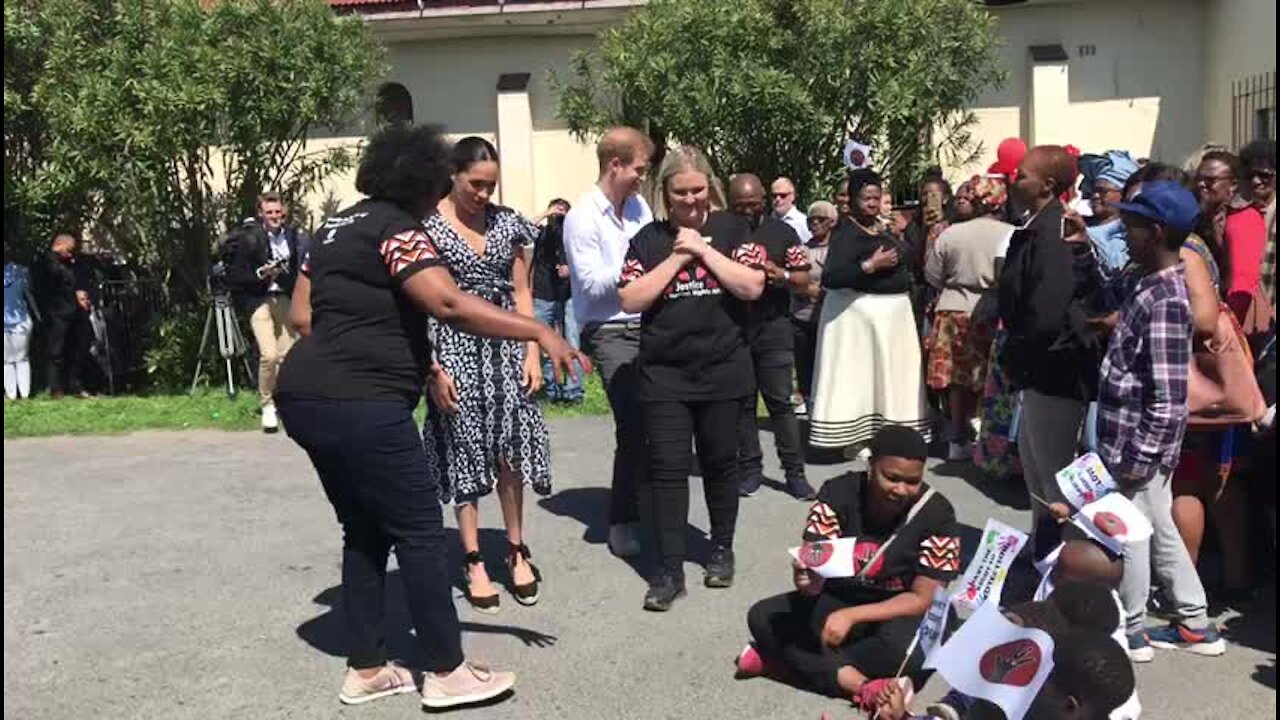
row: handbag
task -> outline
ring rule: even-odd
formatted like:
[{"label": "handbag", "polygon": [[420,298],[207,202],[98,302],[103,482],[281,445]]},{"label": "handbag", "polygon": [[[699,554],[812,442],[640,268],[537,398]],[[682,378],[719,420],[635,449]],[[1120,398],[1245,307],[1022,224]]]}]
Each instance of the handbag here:
[{"label": "handbag", "polygon": [[1211,427],[1255,422],[1266,412],[1266,405],[1255,376],[1253,358],[1248,341],[1240,325],[1229,307],[1221,305],[1214,336],[1193,351],[1189,371],[1188,402],[1189,415],[1188,425],[1192,427]]}]

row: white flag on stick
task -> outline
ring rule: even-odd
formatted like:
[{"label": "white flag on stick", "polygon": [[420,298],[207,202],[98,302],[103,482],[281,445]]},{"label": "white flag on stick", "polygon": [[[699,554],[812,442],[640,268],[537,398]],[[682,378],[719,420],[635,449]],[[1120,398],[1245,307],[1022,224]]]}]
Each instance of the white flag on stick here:
[{"label": "white flag on stick", "polygon": [[1056,473],[1056,479],[1060,489],[1067,502],[1074,508],[1079,509],[1115,491],[1118,487],[1098,455],[1091,452],[1077,458],[1069,465]]},{"label": "white flag on stick", "polygon": [[860,567],[855,557],[856,547],[856,538],[849,537],[830,540],[810,541],[797,548],[792,548],[789,552],[794,560],[801,566],[812,571],[825,578],[852,578]]},{"label": "white flag on stick", "polygon": [[966,569],[959,592],[954,595],[952,601],[961,617],[967,617],[972,614],[982,605],[993,599],[998,604],[1001,589],[1005,581],[1009,568],[1028,539],[1026,534],[994,519],[988,519],[977,553]]},{"label": "white flag on stick", "polygon": [[868,145],[859,142],[851,138],[846,143],[842,154],[845,166],[849,170],[855,170],[871,167],[872,161],[872,148]]},{"label": "white flag on stick", "polygon": [[926,660],[925,667],[936,669],[953,688],[971,696],[981,698],[1000,706],[1008,720],[1022,720],[1053,668],[1053,639],[1043,631],[1018,626],[1006,619],[993,602],[981,607],[975,614]]},{"label": "white flag on stick", "polygon": [[917,645],[927,661],[942,640],[945,633],[950,613],[950,598],[945,587],[939,587],[935,592],[931,605],[923,618],[917,634]]},{"label": "white flag on stick", "polygon": [[1127,545],[1149,539],[1153,533],[1153,526],[1132,501],[1118,493],[1111,493],[1092,503],[1086,505],[1072,518],[1075,524],[1114,553],[1122,555]]}]

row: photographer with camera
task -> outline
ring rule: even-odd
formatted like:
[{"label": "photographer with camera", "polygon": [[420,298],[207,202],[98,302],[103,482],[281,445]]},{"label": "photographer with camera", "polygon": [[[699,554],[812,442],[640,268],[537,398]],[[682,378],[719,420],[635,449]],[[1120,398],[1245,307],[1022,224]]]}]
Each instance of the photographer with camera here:
[{"label": "photographer with camera", "polygon": [[286,225],[286,207],[279,193],[269,192],[259,196],[257,218],[245,221],[228,251],[226,277],[238,309],[248,315],[253,336],[259,352],[258,386],[262,405],[262,429],[269,433],[277,431],[279,426],[273,399],[278,369],[298,335],[289,320],[291,296],[306,239],[304,233]]}]

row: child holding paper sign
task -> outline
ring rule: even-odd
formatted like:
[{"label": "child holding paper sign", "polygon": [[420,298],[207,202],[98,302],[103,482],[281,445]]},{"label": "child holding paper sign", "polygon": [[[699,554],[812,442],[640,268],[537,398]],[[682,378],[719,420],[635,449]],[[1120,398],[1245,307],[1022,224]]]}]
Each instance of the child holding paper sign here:
[{"label": "child holding paper sign", "polygon": [[[1147,540],[1130,543],[1126,549],[1120,593],[1125,607],[1130,656],[1136,663],[1153,660],[1152,646],[1183,649],[1202,655],[1223,655],[1226,644],[1208,619],[1205,591],[1172,519],[1171,475],[1177,463],[1188,416],[1188,383],[1192,344],[1192,319],[1184,270],[1178,254],[1200,216],[1196,198],[1180,184],[1167,181],[1146,182],[1129,202],[1117,205],[1128,233],[1130,256],[1144,273],[1125,303],[1101,368],[1099,399],[1099,454],[1121,489],[1151,522],[1155,533]],[[1144,625],[1153,565],[1157,580],[1170,595],[1179,620],[1165,627],[1149,630]]]},{"label": "child holding paper sign", "polygon": [[[919,432],[902,426],[885,426],[871,439],[869,472],[847,473],[825,483],[810,511],[803,534],[807,542],[854,536],[852,577],[824,579],[804,566],[804,553],[794,572],[795,591],[756,602],[747,615],[753,639],[736,661],[740,677],[789,674],[805,686],[831,696],[847,698],[868,708],[885,685],[893,683],[922,618],[932,603],[936,591],[956,577],[961,557],[951,502],[923,482],[927,446]],[[921,652],[911,654],[903,674],[906,682],[923,680]]]}]

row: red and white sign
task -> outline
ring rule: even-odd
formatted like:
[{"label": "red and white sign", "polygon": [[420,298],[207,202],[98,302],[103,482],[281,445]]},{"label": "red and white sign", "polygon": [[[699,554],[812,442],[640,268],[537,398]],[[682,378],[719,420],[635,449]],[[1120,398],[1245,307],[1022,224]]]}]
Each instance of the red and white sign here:
[{"label": "red and white sign", "polygon": [[1073,522],[1092,537],[1116,554],[1123,554],[1127,545],[1149,539],[1153,533],[1153,528],[1150,522],[1134,504],[1131,500],[1118,493],[1111,493],[1092,503],[1086,505],[1073,517]]},{"label": "red and white sign", "polygon": [[936,669],[953,688],[974,697],[981,698],[1000,706],[1008,720],[1022,720],[1053,668],[1053,641],[1047,633],[1034,629],[1021,627],[1007,620],[993,602],[979,608],[974,615],[925,661],[925,667]]},{"label": "red and white sign", "polygon": [[858,556],[858,544],[856,538],[849,537],[829,540],[807,542],[800,547],[791,549],[789,552],[798,565],[814,572],[823,578],[844,578],[853,577],[861,567]]},{"label": "red and white sign", "polygon": [[989,601],[999,602],[1000,591],[1005,581],[1009,568],[1028,539],[1026,534],[994,519],[989,519],[984,529],[978,551],[967,568],[961,581],[960,589],[951,599],[960,617],[967,617]]}]

